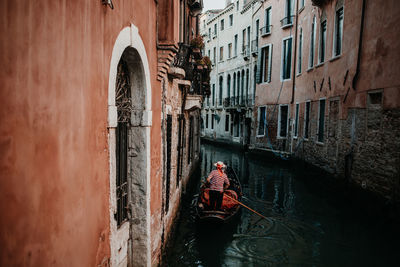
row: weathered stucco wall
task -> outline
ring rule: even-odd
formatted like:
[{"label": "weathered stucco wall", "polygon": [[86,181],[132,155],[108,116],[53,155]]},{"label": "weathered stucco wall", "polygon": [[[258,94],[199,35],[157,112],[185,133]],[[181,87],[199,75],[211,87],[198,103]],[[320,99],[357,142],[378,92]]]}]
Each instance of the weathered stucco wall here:
[{"label": "weathered stucco wall", "polygon": [[[111,54],[116,37],[124,27],[134,24],[138,29],[146,49],[151,74],[153,123],[151,130],[151,212],[156,213],[161,205],[161,185],[160,152],[161,144],[160,121],[161,103],[160,86],[156,79],[157,68],[156,37],[156,1],[114,1],[114,11],[102,5],[100,1],[1,1],[0,6],[1,22],[0,29],[0,60],[4,69],[1,73],[0,144],[1,156],[0,203],[3,215],[0,220],[0,266],[90,266],[107,265],[110,256],[109,237],[109,170],[107,136],[107,93]],[[154,223],[150,229],[157,231],[158,225]]]},{"label": "weathered stucco wall", "polygon": [[[398,78],[400,74],[399,61],[400,32],[394,26],[399,18],[400,7],[396,1],[366,1],[365,15],[360,58],[360,70],[358,79],[354,78],[356,74],[363,0],[348,0],[342,1],[334,0],[320,8],[313,6],[309,0],[298,16],[298,24],[288,29],[279,29],[279,19],[284,17],[285,1],[273,1],[265,2],[262,11],[272,5],[272,31],[270,36],[261,38],[261,43],[272,43],[274,47],[272,58],[272,83],[257,85],[256,106],[267,105],[267,117],[269,121],[268,134],[274,149],[292,153],[297,156],[338,176],[344,177],[350,182],[393,201],[399,201],[399,162],[400,158],[399,127],[400,90]],[[294,40],[295,26],[303,32],[302,70],[299,74],[294,42],[292,50],[292,79],[283,82],[282,92],[279,91],[282,83],[279,79],[280,75],[282,38],[291,34]],[[335,11],[339,2],[344,3],[343,48],[341,55],[335,58],[333,51]],[[278,114],[270,113],[275,104],[289,104],[288,132],[286,139],[276,138]],[[320,42],[320,21],[325,17],[327,22],[326,56],[324,62],[319,62]],[[326,99],[324,121],[323,142],[318,142],[319,112],[319,99]],[[316,31],[314,57],[314,64],[310,68],[310,47],[311,25],[314,15],[316,19]],[[309,137],[305,137],[305,104],[310,101],[310,110]],[[267,137],[255,137],[254,147],[268,148]],[[299,103],[299,112],[298,135],[294,137],[296,107]],[[293,81],[295,85],[293,101],[291,101]],[[293,77],[293,67],[297,76]],[[255,119],[259,115],[255,109]],[[297,38],[297,49],[299,46],[299,38]],[[254,129],[256,134],[258,120]],[[356,82],[353,89],[353,78]]]}]

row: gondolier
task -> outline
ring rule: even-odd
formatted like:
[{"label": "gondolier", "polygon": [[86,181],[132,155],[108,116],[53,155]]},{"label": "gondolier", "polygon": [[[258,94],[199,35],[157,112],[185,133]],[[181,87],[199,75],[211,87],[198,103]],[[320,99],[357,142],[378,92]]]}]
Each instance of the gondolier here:
[{"label": "gondolier", "polygon": [[227,188],[228,188],[230,184],[229,180],[227,176],[222,169],[226,167],[225,165],[222,161],[218,161],[218,162],[214,164],[217,168],[217,169],[212,171],[209,175],[207,179],[207,181],[210,185],[209,198],[210,196],[210,205],[211,209],[216,210],[220,210],[223,198],[223,191]]}]

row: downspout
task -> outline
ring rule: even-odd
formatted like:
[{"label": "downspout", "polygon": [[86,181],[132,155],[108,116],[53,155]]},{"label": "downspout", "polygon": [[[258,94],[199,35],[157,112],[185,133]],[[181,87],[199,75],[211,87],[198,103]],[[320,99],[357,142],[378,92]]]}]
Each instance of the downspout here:
[{"label": "downspout", "polygon": [[[298,24],[298,0],[296,0],[296,15],[295,30],[294,49],[293,70],[292,75],[293,79],[292,86],[292,93],[291,104],[293,104],[294,103],[295,93],[296,72],[297,56],[297,44]],[[294,153],[293,152],[293,126],[292,129],[292,136],[290,144],[290,154]],[[294,122],[290,122],[291,124]]]},{"label": "downspout", "polygon": [[352,82],[352,86],[353,90],[356,90],[356,86],[358,81],[360,69],[361,53],[362,44],[363,40],[362,35],[363,37],[364,24],[365,14],[365,10],[366,0],[363,0],[361,14],[361,21],[360,30],[359,41],[358,52],[357,63],[356,72],[353,78]]},{"label": "downspout", "polygon": [[292,93],[291,104],[293,104],[294,103],[295,93],[296,73],[297,53],[297,44],[298,26],[298,0],[296,0],[296,17],[295,28],[294,53],[294,57],[293,74]]}]

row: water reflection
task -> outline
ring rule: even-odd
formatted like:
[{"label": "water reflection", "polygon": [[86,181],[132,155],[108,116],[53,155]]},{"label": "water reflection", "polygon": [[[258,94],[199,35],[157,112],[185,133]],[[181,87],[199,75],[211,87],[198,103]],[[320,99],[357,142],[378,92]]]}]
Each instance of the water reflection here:
[{"label": "water reflection", "polygon": [[[365,218],[353,216],[352,211],[345,207],[334,203],[335,195],[329,195],[321,189],[322,194],[315,194],[301,178],[305,176],[318,176],[322,174],[303,170],[298,170],[288,167],[286,162],[270,162],[257,158],[250,158],[246,155],[238,152],[209,145],[201,145],[201,166],[197,180],[204,179],[213,168],[215,162],[222,161],[233,168],[240,178],[243,188],[245,204],[253,208],[269,218],[266,220],[244,209],[236,221],[220,227],[197,224],[189,201],[184,202],[176,238],[167,258],[167,265],[172,266],[368,266],[373,262],[379,262],[379,266],[394,266],[397,241],[369,224]],[[365,236],[371,239],[365,242]],[[367,251],[374,251],[373,255]],[[199,182],[195,186],[197,190]]]}]

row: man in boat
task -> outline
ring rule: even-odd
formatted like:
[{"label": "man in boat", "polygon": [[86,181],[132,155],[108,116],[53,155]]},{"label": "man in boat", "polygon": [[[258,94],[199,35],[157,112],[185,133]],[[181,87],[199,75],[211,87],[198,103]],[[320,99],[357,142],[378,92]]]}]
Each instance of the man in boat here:
[{"label": "man in boat", "polygon": [[210,184],[209,196],[211,209],[216,210],[220,210],[223,198],[223,193],[225,189],[229,187],[230,184],[227,176],[224,172],[223,170],[226,166],[222,161],[218,161],[218,162],[214,164],[217,168],[217,169],[212,171],[209,175],[206,182]]}]

